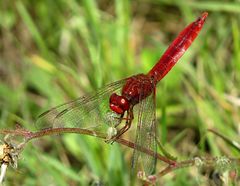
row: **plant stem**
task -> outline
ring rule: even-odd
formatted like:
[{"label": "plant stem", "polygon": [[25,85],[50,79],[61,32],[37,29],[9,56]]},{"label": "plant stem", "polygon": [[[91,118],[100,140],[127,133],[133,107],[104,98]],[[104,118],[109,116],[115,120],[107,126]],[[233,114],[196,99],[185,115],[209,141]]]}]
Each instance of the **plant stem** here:
[{"label": "plant stem", "polygon": [[[200,167],[216,167],[227,170],[227,169],[231,169],[236,166],[239,166],[240,162],[240,159],[235,158],[219,157],[196,157],[193,159],[178,162],[174,160],[172,160],[157,153],[149,149],[138,146],[132,142],[129,141],[122,138],[117,138],[114,142],[124,145],[133,149],[138,148],[136,149],[151,156],[156,156],[156,158],[168,164],[163,170],[159,172],[155,175],[152,175],[152,177],[159,178],[177,169],[193,166]],[[23,149],[24,145],[31,140],[46,136],[54,135],[56,134],[71,133],[87,135],[96,137],[104,139],[106,139],[106,135],[100,132],[98,132],[86,129],[74,128],[50,128],[41,130],[36,132],[32,132],[21,128],[18,128],[14,130],[0,130],[0,134],[10,135],[17,136],[21,136],[24,138],[24,142],[20,143],[19,147]]]},{"label": "plant stem", "polygon": [[[35,132],[33,132],[25,130],[20,129],[12,130],[0,130],[0,134],[13,134],[19,136],[23,136],[25,139],[25,143],[33,139],[39,138],[44,136],[48,136],[57,134],[70,133],[80,134],[92,136],[104,139],[106,139],[106,135],[102,133],[86,129],[74,128],[47,128],[49,129],[45,129]],[[121,138],[119,138],[114,141],[115,142],[116,142],[131,148],[133,149],[136,148],[140,151],[147,154],[151,156],[156,156],[156,158],[170,165],[174,165],[177,163],[176,162],[155,152],[149,149],[138,146],[132,142],[129,141]]]}]

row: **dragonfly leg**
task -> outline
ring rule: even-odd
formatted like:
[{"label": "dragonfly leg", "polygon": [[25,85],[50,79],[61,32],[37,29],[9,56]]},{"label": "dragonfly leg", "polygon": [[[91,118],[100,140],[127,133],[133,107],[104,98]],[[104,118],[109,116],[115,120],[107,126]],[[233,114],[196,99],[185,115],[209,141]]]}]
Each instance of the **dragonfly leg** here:
[{"label": "dragonfly leg", "polygon": [[119,119],[119,122],[114,126],[115,128],[119,126],[121,124],[122,120],[126,119],[122,116],[124,116],[124,112],[123,114],[120,114],[122,115],[118,118],[115,119]]},{"label": "dragonfly leg", "polygon": [[131,126],[131,125],[133,118],[133,111],[131,107],[127,113],[126,123],[125,124],[117,133],[117,134],[110,139],[105,141],[108,143],[111,142],[111,144],[116,140],[128,130]]},{"label": "dragonfly leg", "polygon": [[117,136],[116,134],[115,139],[117,139],[127,131],[131,126],[131,125],[133,118],[133,111],[131,108],[127,113],[127,117],[125,125],[119,130]]}]

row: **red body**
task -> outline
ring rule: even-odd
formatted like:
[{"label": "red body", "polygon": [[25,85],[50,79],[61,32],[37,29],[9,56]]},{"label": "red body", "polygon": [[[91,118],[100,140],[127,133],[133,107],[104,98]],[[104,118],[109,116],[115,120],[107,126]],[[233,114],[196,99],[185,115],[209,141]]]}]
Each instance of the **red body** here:
[{"label": "red body", "polygon": [[138,103],[143,99],[150,95],[153,91],[157,83],[167,74],[189,47],[196,37],[202,28],[207,17],[208,13],[203,13],[201,17],[187,26],[177,37],[171,44],[159,60],[157,64],[150,70],[148,74],[144,75],[145,74],[140,74],[130,77],[126,82],[122,89],[122,95],[120,96],[116,94],[112,94],[110,98],[110,109],[119,114],[123,114],[127,110],[128,110],[130,106],[133,106]]},{"label": "red body", "polygon": [[[59,128],[64,131],[63,127],[74,128],[90,129],[94,131],[103,131],[106,135],[107,142],[113,143],[116,140],[129,129],[135,116],[133,110],[134,105],[140,103],[137,117],[138,121],[133,156],[132,167],[134,170],[139,159],[146,175],[151,175],[155,170],[157,143],[156,141],[157,135],[155,112],[155,101],[154,96],[156,85],[171,69],[192,43],[202,28],[208,13],[204,13],[202,16],[185,28],[172,43],[154,67],[146,74],[138,74],[108,85],[105,88],[101,89],[93,95],[90,94],[73,101],[61,105],[51,109],[42,114],[45,118],[42,122],[46,128],[45,124],[51,121],[50,126],[53,128]],[[140,149],[150,149],[155,153],[150,156],[140,152]],[[117,95],[116,92],[121,88],[121,95]],[[104,109],[110,105],[110,109],[106,109]],[[120,125],[125,122],[124,126]],[[109,97],[110,96],[109,104],[108,101]]]},{"label": "red body", "polygon": [[182,56],[192,43],[202,28],[206,18],[207,18],[208,13],[203,13],[202,17],[198,18],[195,22],[193,22],[186,27],[171,44],[162,56],[156,65],[152,68],[148,74],[148,76],[152,76],[157,82],[161,80],[171,69]]}]

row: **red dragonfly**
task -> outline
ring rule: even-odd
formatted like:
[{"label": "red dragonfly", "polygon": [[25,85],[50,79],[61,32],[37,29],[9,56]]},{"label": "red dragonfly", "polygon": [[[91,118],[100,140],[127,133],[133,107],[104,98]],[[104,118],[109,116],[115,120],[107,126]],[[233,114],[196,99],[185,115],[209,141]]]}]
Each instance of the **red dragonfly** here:
[{"label": "red dragonfly", "polygon": [[[138,74],[110,84],[99,90],[95,93],[81,97],[75,100],[58,106],[47,111],[40,115],[38,123],[46,124],[48,121],[48,126],[40,124],[41,128],[51,127],[52,128],[61,128],[65,127],[72,128],[78,128],[87,129],[95,131],[100,131],[106,134],[106,139],[112,142],[121,136],[130,128],[133,121],[137,115],[137,129],[135,141],[136,148],[134,150],[132,165],[135,169],[137,160],[142,163],[142,166],[146,175],[150,175],[154,171],[155,167],[156,158],[145,154],[136,149],[140,146],[144,148],[150,149],[155,152],[157,151],[156,138],[155,97],[157,83],[167,74],[189,47],[194,40],[198,35],[203,26],[208,14],[206,11],[198,19],[187,26],[177,37],[171,44],[153,68],[146,74]],[[135,111],[135,106],[138,107]]]}]

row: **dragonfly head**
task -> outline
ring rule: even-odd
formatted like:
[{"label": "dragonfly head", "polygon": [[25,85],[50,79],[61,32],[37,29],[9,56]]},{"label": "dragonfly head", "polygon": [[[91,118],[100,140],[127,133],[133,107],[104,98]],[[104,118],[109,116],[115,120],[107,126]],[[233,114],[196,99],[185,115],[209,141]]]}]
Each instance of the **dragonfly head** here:
[{"label": "dragonfly head", "polygon": [[129,109],[130,105],[128,100],[123,96],[120,96],[115,93],[113,93],[110,97],[110,109],[118,114],[122,114]]}]

